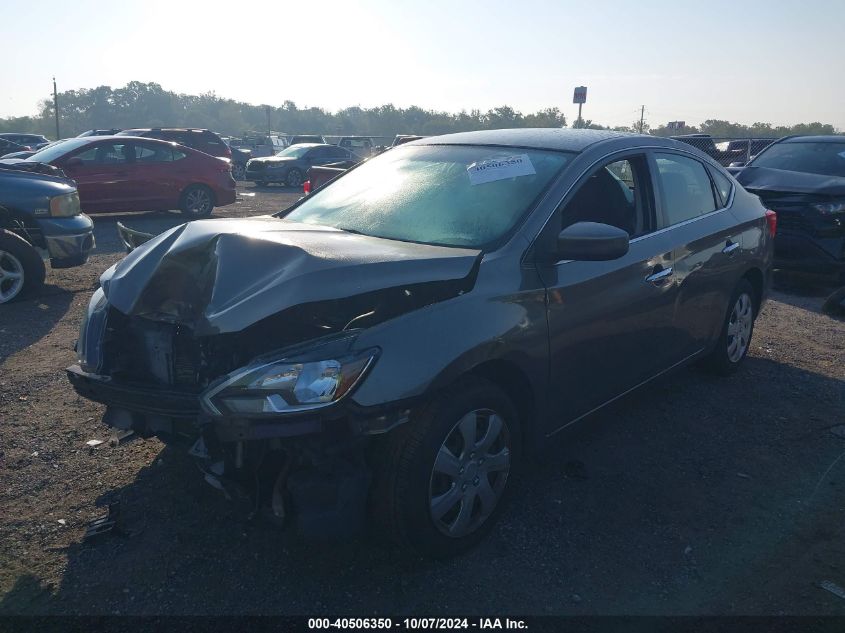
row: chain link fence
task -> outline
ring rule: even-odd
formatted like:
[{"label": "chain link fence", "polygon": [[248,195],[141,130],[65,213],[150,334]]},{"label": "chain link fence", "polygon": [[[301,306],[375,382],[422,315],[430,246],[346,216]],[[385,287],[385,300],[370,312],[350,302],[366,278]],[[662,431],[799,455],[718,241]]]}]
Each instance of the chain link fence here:
[{"label": "chain link fence", "polygon": [[682,135],[670,137],[676,140],[689,144],[709,155],[722,165],[729,166],[734,163],[745,164],[776,140],[776,138],[737,138],[715,137],[707,135]]}]

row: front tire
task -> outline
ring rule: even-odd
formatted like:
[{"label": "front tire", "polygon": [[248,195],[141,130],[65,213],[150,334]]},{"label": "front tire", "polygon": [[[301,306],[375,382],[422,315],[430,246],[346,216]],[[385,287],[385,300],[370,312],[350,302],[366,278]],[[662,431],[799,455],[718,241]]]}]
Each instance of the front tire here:
[{"label": "front tire", "polygon": [[753,286],[744,278],[737,286],[731,298],[728,310],[719,339],[714,349],[704,361],[704,366],[712,372],[722,375],[728,375],[736,371],[745,359],[750,348],[756,314],[756,295]]},{"label": "front tire", "polygon": [[9,303],[24,296],[33,294],[40,289],[44,282],[46,274],[46,269],[44,263],[36,250],[25,240],[16,234],[0,229],[0,304]]},{"label": "front tire", "polygon": [[521,438],[517,411],[507,396],[495,385],[481,378],[468,377],[438,395],[417,412],[406,425],[391,433],[381,453],[381,472],[374,491],[378,517],[391,535],[403,545],[434,558],[448,557],[466,551],[481,541],[492,528],[505,505],[518,470],[521,447]]},{"label": "front tire", "polygon": [[192,218],[204,218],[210,215],[214,206],[214,198],[212,190],[204,185],[192,185],[183,192],[180,203],[180,209],[183,214]]}]

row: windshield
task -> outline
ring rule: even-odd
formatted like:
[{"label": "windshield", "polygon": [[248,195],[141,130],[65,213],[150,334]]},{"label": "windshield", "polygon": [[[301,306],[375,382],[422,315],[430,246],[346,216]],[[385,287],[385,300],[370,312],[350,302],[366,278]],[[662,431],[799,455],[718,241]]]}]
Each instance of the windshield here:
[{"label": "windshield", "polygon": [[845,177],[845,140],[841,142],[785,142],[772,145],[751,162],[752,166],[817,174],[831,176]]},{"label": "windshield", "polygon": [[90,138],[75,138],[57,142],[42,149],[26,159],[27,161],[49,163],[61,157],[70,152],[91,142]]},{"label": "windshield", "polygon": [[276,156],[281,157],[290,157],[298,159],[303,157],[311,148],[310,146],[295,145],[297,146],[291,146],[277,153]]},{"label": "windshield", "polygon": [[376,237],[448,246],[482,248],[499,240],[516,226],[551,181],[573,157],[571,153],[514,148],[455,146],[406,146],[385,153],[367,162],[306,199],[284,218],[292,221],[329,226]]}]

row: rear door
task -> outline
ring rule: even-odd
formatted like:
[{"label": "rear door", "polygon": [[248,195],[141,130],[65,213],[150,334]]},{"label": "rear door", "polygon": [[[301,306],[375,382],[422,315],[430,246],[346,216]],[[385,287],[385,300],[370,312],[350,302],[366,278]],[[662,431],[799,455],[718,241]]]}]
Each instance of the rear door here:
[{"label": "rear door", "polygon": [[698,159],[683,153],[662,150],[653,154],[663,224],[676,246],[673,253],[674,267],[673,276],[679,292],[675,316],[676,327],[684,356],[702,351],[719,333],[733,288],[739,276],[737,269],[741,260],[741,236],[736,220],[728,209],[733,193],[730,181],[722,182],[719,189],[715,186],[711,169]]},{"label": "rear door", "polygon": [[578,221],[597,222],[614,225],[627,231],[631,237],[629,253],[616,260],[603,262],[569,261],[538,265],[538,270],[547,288],[547,311],[550,347],[550,377],[552,389],[560,397],[552,405],[556,412],[548,432],[572,422],[644,382],[679,361],[672,318],[678,290],[672,279],[672,245],[670,236],[658,229],[654,189],[647,156],[644,152],[617,155],[585,175],[544,230],[541,243],[553,243],[562,229]]},{"label": "rear door", "polygon": [[178,168],[174,168],[174,157],[179,156],[184,156],[184,152],[175,152],[172,146],[162,143],[135,141],[133,145],[135,161],[133,168],[136,181],[140,189],[141,194],[136,202],[138,210],[165,210],[177,208],[181,181]]},{"label": "rear door", "polygon": [[69,166],[60,165],[67,175],[76,181],[81,205],[83,211],[116,211],[131,210],[141,193],[140,189],[132,177],[131,168],[134,162],[131,147],[128,142],[112,140],[107,140],[90,145],[66,157],[63,163],[72,158],[80,159],[81,163]]}]

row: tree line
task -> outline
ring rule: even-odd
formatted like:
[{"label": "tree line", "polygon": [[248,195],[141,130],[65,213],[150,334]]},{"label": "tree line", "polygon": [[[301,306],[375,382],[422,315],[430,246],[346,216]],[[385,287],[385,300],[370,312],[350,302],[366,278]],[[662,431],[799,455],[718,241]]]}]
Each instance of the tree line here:
[{"label": "tree line", "polygon": [[[527,115],[506,105],[485,111],[475,110],[453,113],[416,107],[398,108],[391,104],[371,108],[349,107],[333,112],[317,107],[300,108],[293,101],[286,101],[280,106],[250,104],[220,97],[213,92],[196,95],[181,94],[163,89],[159,84],[133,81],[121,88],[101,87],[64,91],[58,97],[61,137],[70,137],[92,128],[173,127],[208,128],[225,135],[239,136],[246,133],[272,130],[285,133],[392,137],[397,134],[431,135],[473,130],[512,127],[567,127],[567,119],[558,107],[551,107]],[[755,123],[750,126],[719,120],[708,120],[700,125],[680,130],[642,125],[642,131],[662,136],[695,133],[707,133],[713,136],[742,137],[776,137],[791,134],[834,134],[834,126],[817,122],[790,126],[773,126],[767,123]],[[38,115],[32,116],[0,118],[0,132],[31,132],[55,138],[55,115],[53,99],[45,99],[39,105]],[[575,120],[572,127],[629,131],[640,131],[640,123],[612,128],[587,120]]]}]

